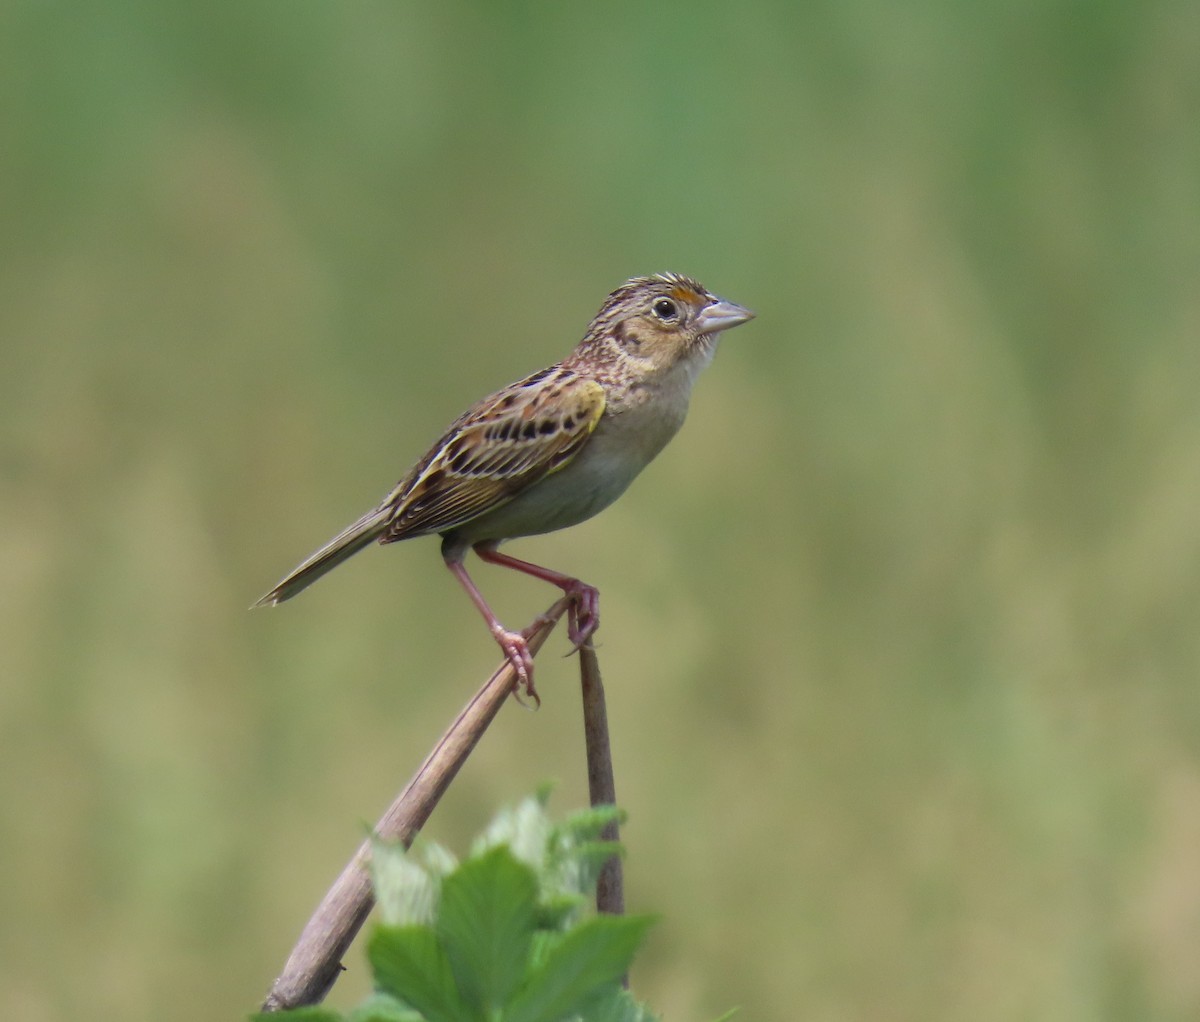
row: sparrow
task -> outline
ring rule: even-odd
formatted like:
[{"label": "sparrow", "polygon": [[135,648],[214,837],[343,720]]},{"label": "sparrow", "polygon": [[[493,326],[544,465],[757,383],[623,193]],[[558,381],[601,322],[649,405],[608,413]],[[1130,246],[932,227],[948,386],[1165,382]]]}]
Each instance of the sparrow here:
[{"label": "sparrow", "polygon": [[561,530],[589,519],[614,502],[682,427],[695,378],[713,359],[721,332],[753,319],[752,311],[716,296],[695,280],[673,272],[629,279],[607,297],[574,350],[566,358],[480,400],[459,417],[377,505],[302,562],[254,605],[273,606],[288,600],[371,542],[383,544],[433,534],[440,535],[442,558],[480,612],[516,675],[516,691],[537,700],[527,633],[505,629],[468,573],[464,559],[471,549],[484,561],[522,572],[559,587],[571,600],[567,631],[575,650],[588,643],[599,625],[599,590],[574,577],[498,551],[505,540]]}]

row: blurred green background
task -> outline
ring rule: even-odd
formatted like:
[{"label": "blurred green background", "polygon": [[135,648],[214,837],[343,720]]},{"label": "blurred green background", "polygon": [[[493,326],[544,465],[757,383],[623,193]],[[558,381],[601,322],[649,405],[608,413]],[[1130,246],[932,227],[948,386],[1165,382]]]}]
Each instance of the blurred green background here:
[{"label": "blurred green background", "polygon": [[[678,269],[760,314],[726,339],[679,438],[618,505],[585,526],[511,548],[597,583],[605,595],[601,642],[626,828],[630,907],[663,914],[634,976],[635,990],[671,1019],[706,1019],[740,1003],[745,1020],[1171,1020],[1200,1018],[1200,7],[1171,0],[1015,3],[695,3],[75,5],[15,1],[0,8],[0,866],[0,1015],[14,1020],[239,1018],[259,1002],[328,881],[498,656],[429,539],[365,554],[278,611],[246,610],[286,569],[377,501],[450,419],[480,395],[566,354],[607,292],[631,274]],[[460,850],[495,807],[554,777],[559,813],[586,799],[574,664],[558,635],[540,661],[541,712],[506,708],[427,831]],[[507,622],[521,626],[554,596],[541,584],[482,566],[475,574]],[[331,1003],[352,1004],[367,987],[358,946]]]}]

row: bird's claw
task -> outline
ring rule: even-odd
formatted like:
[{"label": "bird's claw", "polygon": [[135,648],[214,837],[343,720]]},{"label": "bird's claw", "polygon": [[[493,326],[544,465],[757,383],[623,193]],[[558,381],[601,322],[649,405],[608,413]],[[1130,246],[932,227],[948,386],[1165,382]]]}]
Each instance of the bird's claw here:
[{"label": "bird's claw", "polygon": [[523,692],[525,696],[533,700],[536,707],[540,707],[541,700],[534,686],[533,679],[534,668],[533,657],[529,649],[526,636],[518,632],[511,632],[499,627],[494,634],[516,676],[513,693],[519,702],[524,702],[521,697]]},{"label": "bird's claw", "polygon": [[[540,707],[541,701],[533,682],[534,663],[527,640],[540,628],[553,623],[554,618],[542,614],[523,632],[511,632],[496,624],[493,634],[516,676],[513,692],[515,699],[527,706],[522,696],[533,701],[535,708]],[[590,645],[592,636],[599,626],[599,591],[594,587],[576,581],[564,590],[570,601],[568,612],[568,637],[572,645],[571,654]]]},{"label": "bird's claw", "polygon": [[592,636],[599,627],[599,593],[596,588],[577,581],[573,586],[565,590],[571,602],[568,614],[568,637],[572,645],[571,653],[575,653],[590,644]]}]

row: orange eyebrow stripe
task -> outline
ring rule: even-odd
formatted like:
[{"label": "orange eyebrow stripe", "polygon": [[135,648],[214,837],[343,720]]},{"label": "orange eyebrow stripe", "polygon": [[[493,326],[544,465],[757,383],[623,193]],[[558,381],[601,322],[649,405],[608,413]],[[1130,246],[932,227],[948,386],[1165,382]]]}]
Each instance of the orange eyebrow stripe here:
[{"label": "orange eyebrow stripe", "polygon": [[686,303],[693,304],[702,297],[696,291],[688,287],[682,286],[677,286],[669,292],[670,296],[678,300]]}]

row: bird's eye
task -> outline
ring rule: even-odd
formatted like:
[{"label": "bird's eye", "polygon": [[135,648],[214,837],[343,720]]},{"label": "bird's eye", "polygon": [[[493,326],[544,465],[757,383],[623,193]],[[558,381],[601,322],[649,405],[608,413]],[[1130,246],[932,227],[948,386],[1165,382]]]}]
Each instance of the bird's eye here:
[{"label": "bird's eye", "polygon": [[678,316],[678,309],[676,303],[667,298],[660,298],[653,304],[653,310],[656,316],[661,320],[665,322],[669,322],[675,320]]}]

